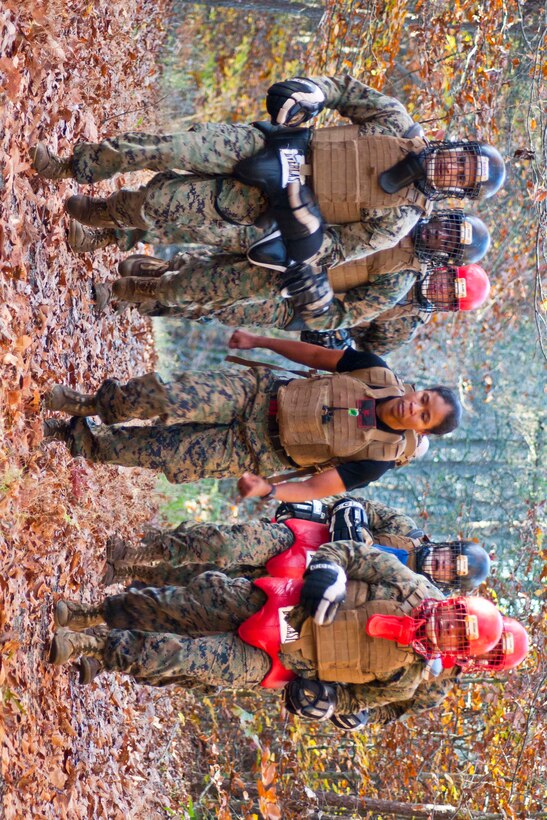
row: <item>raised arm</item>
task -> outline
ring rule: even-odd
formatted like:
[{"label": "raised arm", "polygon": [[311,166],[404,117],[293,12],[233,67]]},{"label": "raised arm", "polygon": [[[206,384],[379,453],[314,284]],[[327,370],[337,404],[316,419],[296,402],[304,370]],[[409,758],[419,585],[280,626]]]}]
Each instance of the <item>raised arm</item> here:
[{"label": "raised arm", "polygon": [[[339,350],[329,350],[320,346],[286,339],[276,339],[257,335],[241,330],[237,330],[232,335],[227,345],[232,349],[248,350],[261,348],[270,350],[292,361],[309,367],[313,369],[324,370],[334,372],[344,352]],[[284,498],[280,500],[301,500],[303,499]]]}]

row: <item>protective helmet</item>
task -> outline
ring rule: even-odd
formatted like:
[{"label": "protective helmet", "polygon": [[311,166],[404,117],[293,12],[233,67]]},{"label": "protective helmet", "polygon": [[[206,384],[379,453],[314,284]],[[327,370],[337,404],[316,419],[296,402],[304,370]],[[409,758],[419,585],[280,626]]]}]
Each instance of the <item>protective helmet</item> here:
[{"label": "protective helmet", "polygon": [[465,667],[466,671],[471,669],[476,671],[485,670],[494,672],[508,670],[516,667],[525,659],[529,650],[529,640],[525,628],[517,620],[503,615],[502,637],[496,646],[483,656],[477,658]]},{"label": "protective helmet", "polygon": [[417,556],[418,571],[427,577],[438,587],[444,591],[450,591],[456,589],[463,592],[468,592],[478,587],[489,575],[491,562],[489,556],[483,548],[474,542],[466,541],[456,541],[452,542],[437,542],[429,544],[422,548]]},{"label": "protective helmet", "polygon": [[501,188],[505,180],[505,165],[500,153],[494,147],[481,142],[459,140],[461,141],[432,141],[420,155],[425,164],[426,172],[426,179],[420,182],[419,186],[430,199],[439,200],[452,196],[459,199],[468,198],[490,197]]},{"label": "protective helmet", "polygon": [[443,311],[450,312],[467,311],[477,309],[485,302],[489,295],[490,287],[488,276],[482,267],[474,264],[457,267],[453,266],[440,266],[429,269],[416,288],[416,297],[421,309],[428,312]]},{"label": "protective helmet", "polygon": [[423,261],[433,261],[443,264],[450,263],[456,265],[479,261],[487,252],[491,243],[489,232],[484,222],[477,217],[465,214],[462,210],[440,210],[435,212],[429,217],[420,220],[414,230],[414,244],[417,257]]},{"label": "protective helmet", "polygon": [[457,597],[440,601],[433,599],[426,599],[412,612],[412,616],[392,616],[375,614],[368,619],[366,630],[370,636],[393,640],[405,645],[411,645],[416,652],[429,659],[440,658],[445,669],[457,663],[465,664],[471,658],[486,654],[498,643],[502,634],[502,617],[494,604],[480,597]]}]

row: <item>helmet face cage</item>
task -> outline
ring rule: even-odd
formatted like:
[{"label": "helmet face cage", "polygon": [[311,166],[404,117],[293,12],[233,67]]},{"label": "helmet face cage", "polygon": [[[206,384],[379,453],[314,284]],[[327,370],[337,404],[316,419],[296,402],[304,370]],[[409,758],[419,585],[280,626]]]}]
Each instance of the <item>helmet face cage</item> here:
[{"label": "helmet face cage", "polygon": [[417,622],[422,621],[412,645],[413,649],[428,660],[434,658],[468,661],[470,646],[470,638],[478,634],[478,625],[476,617],[468,614],[465,597],[459,597],[439,601],[431,599],[427,599],[414,610],[413,615]]},{"label": "helmet face cage", "polygon": [[425,274],[417,284],[416,292],[419,305],[421,310],[431,313],[436,312],[459,312],[459,299],[456,292],[458,275],[457,267],[449,265],[430,267]]},{"label": "helmet face cage", "polygon": [[501,638],[494,648],[484,655],[470,660],[465,666],[465,671],[476,672],[485,671],[494,673],[515,668],[523,661],[528,653],[528,638],[525,628],[518,622],[513,619],[504,617],[503,622],[503,629]]},{"label": "helmet face cage", "polygon": [[461,265],[464,260],[466,246],[472,242],[472,230],[470,224],[465,221],[465,213],[461,210],[446,210],[444,211],[437,211],[429,217],[419,221],[416,227],[414,237],[414,245],[416,254],[421,261],[436,263],[440,265],[446,264]]},{"label": "helmet face cage", "polygon": [[419,187],[429,199],[436,201],[451,197],[462,199],[467,198],[476,199],[480,196],[482,184],[488,181],[488,157],[481,151],[481,144],[475,141],[431,141],[426,149],[420,153],[420,158],[425,162],[426,172],[426,178],[419,183]]},{"label": "helmet face cage", "polygon": [[[462,541],[437,542],[428,544],[428,554],[422,559],[420,571],[440,589],[444,592],[462,591],[462,587],[466,587],[465,579],[469,578],[470,570],[468,558],[466,554],[466,542]],[[437,572],[435,566],[436,554],[442,553],[449,567],[448,573],[444,573],[447,577],[440,577],[442,572]]]}]

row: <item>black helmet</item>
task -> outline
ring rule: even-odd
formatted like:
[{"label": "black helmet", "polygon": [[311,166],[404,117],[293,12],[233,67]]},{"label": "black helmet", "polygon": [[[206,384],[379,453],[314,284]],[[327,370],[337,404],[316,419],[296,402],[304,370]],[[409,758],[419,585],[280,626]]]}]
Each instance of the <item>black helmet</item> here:
[{"label": "black helmet", "polygon": [[435,211],[431,216],[419,220],[414,230],[413,239],[417,256],[422,261],[433,261],[446,264],[460,265],[466,263],[475,262],[481,259],[489,249],[491,240],[487,227],[479,218],[465,213],[460,209]]},{"label": "black helmet", "polygon": [[[488,576],[491,564],[489,556],[483,548],[474,542],[466,541],[428,543],[417,550],[417,569],[443,591],[449,591],[458,590],[462,592],[470,592],[479,586]],[[444,565],[439,564],[444,558]]]},{"label": "black helmet", "polygon": [[481,197],[490,197],[500,189],[505,180],[505,165],[500,153],[494,147],[481,142],[459,140],[461,141],[432,141],[419,157],[425,164],[426,178],[417,184],[429,199],[438,200],[450,197],[475,199]]}]

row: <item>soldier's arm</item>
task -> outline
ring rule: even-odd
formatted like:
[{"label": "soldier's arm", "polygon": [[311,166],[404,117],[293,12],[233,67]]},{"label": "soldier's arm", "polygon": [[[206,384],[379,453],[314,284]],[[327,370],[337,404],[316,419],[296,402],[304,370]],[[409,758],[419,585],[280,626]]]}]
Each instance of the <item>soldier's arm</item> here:
[{"label": "soldier's arm", "polygon": [[318,264],[332,266],[347,261],[354,261],[395,245],[411,231],[422,214],[420,209],[410,204],[396,208],[386,209],[378,209],[368,212],[367,218],[357,222],[330,228],[325,232],[322,245],[314,261]]},{"label": "soldier's arm", "polygon": [[[414,339],[421,327],[429,321],[431,315],[424,312],[413,306],[397,306],[383,314],[378,315],[369,323],[360,327],[356,327],[352,333],[352,337],[358,350],[370,350],[381,355],[386,355]],[[406,307],[414,309],[406,311]]]},{"label": "soldier's arm", "polygon": [[366,132],[398,136],[403,136],[412,126],[414,122],[400,101],[381,92],[347,75],[332,77],[314,77],[310,79],[320,87],[325,97],[325,107],[337,110],[341,115],[350,119],[353,123],[369,127]]},{"label": "soldier's arm", "polygon": [[430,681],[424,681],[416,688],[413,698],[397,701],[371,709],[369,713],[369,723],[384,725],[397,721],[402,722],[427,711],[437,708],[445,699],[449,690],[454,684],[454,679],[458,673],[457,666],[450,670],[446,670],[441,676]]},{"label": "soldier's arm", "polygon": [[398,681],[381,681],[377,680],[366,684],[336,684],[336,713],[341,715],[355,713],[364,709],[373,710],[394,702],[408,701],[414,694],[422,679],[424,668],[424,661],[418,660],[405,669]]},{"label": "soldier's arm", "polygon": [[307,319],[306,324],[308,328],[315,330],[323,330],[353,327],[363,321],[373,319],[397,303],[408,291],[412,286],[415,280],[415,274],[411,271],[402,271],[379,277],[374,281],[362,286],[350,289],[346,294],[334,299],[328,313],[314,319]]},{"label": "soldier's arm", "polygon": [[332,562],[342,567],[350,580],[357,580],[372,584],[379,583],[385,581],[395,584],[408,593],[415,590],[417,583],[421,582],[417,575],[401,563],[394,555],[380,551],[370,543],[366,544],[349,541],[328,542],[321,546],[314,557],[314,562]]},{"label": "soldier's arm", "polygon": [[363,500],[369,523],[369,529],[375,534],[407,535],[412,531],[417,529],[417,524],[411,517],[396,509],[375,501],[367,500]]}]

